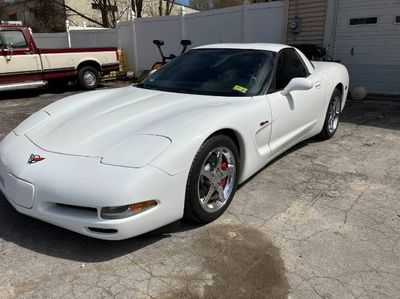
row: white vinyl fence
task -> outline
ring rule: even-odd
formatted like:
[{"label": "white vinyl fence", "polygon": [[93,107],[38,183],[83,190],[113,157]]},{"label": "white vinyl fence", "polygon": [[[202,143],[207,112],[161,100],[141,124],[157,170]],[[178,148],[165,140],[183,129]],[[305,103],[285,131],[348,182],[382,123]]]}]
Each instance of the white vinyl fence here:
[{"label": "white vinyl fence", "polygon": [[69,48],[68,33],[71,41],[71,46],[77,48],[104,47],[118,47],[118,35],[116,29],[83,29],[81,30],[70,30],[69,32],[57,33],[34,33],[33,36],[35,41],[39,48]]},{"label": "white vinyl fence", "polygon": [[71,41],[71,45],[78,48],[87,47],[118,47],[118,37],[116,29],[106,29],[96,30],[87,29],[83,30],[70,30]]},{"label": "white vinyl fence", "polygon": [[[137,18],[132,21],[118,23],[117,29],[88,30],[70,30],[71,47],[92,47],[117,46],[124,49],[129,69],[137,73],[150,68],[155,61],[160,60],[156,47],[151,43],[155,39],[165,40],[164,52],[167,56],[172,53],[177,55],[181,52],[180,39],[190,39],[193,43],[192,47],[215,43],[233,43],[265,42],[280,43],[284,41],[285,20],[286,10],[284,1],[273,2],[245,5],[196,13],[188,14],[183,13],[179,16],[173,16],[142,18]],[[64,33],[58,34],[35,34],[34,38],[40,47],[63,47],[68,46],[67,33],[64,37],[67,41],[62,41]]]},{"label": "white vinyl fence", "polygon": [[66,48],[69,46],[68,43],[68,34],[65,32],[61,33],[35,33],[34,32],[33,37],[36,43],[39,48]]}]

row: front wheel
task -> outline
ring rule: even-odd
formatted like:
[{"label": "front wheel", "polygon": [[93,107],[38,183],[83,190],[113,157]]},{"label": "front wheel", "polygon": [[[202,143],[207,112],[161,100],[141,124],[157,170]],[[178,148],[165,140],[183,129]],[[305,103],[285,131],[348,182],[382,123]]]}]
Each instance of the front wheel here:
[{"label": "front wheel", "polygon": [[339,123],[340,119],[342,94],[339,89],[335,89],[331,97],[326,116],[323,128],[319,135],[320,139],[327,140],[333,137],[337,130]]},{"label": "front wheel", "polygon": [[205,141],[197,153],[192,164],[187,183],[184,215],[184,219],[199,223],[208,223],[218,218],[228,207],[236,191],[239,172],[239,156],[237,148],[234,142],[228,137],[224,135],[216,135]]},{"label": "front wheel", "polygon": [[78,80],[81,87],[86,90],[91,90],[96,89],[100,82],[100,75],[99,71],[95,68],[91,66],[87,66],[82,68],[78,71]]}]

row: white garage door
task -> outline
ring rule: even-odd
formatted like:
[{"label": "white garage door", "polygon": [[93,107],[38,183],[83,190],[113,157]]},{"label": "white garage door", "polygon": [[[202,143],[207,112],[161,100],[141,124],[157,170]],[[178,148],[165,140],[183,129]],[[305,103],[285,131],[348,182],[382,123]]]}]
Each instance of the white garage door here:
[{"label": "white garage door", "polygon": [[400,0],[339,0],[337,25],[335,39],[334,58],[340,60],[349,68],[351,82],[351,87],[362,86],[366,86],[369,93],[396,94],[400,94]]}]

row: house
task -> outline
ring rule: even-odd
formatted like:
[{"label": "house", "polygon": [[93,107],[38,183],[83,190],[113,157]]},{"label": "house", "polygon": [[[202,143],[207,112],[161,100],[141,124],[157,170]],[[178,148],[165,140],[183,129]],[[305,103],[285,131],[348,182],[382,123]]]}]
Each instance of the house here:
[{"label": "house", "polygon": [[[71,26],[96,27],[101,27],[104,22],[102,13],[99,5],[99,1],[89,0],[57,0],[53,1],[41,0],[0,0],[0,19],[4,21],[20,21],[32,28],[34,32],[50,32],[65,31],[65,21],[68,20]],[[109,8],[108,20],[109,26],[115,26],[117,21],[127,21],[131,19],[132,15],[131,11],[132,9],[130,0],[117,0],[118,5]],[[144,0],[143,5],[142,17],[149,17],[159,15],[159,0]],[[175,3],[171,10],[170,15],[176,15],[180,14],[182,4]],[[162,1],[163,14],[166,14],[167,8],[167,1]],[[184,12],[189,13],[196,12],[196,10],[186,7]]]},{"label": "house", "polygon": [[[67,6],[99,22],[102,22],[102,16],[99,5],[95,1],[89,0],[81,1],[83,0],[64,0]],[[115,11],[115,15],[118,21],[126,21],[131,20],[131,12],[132,8],[131,4],[131,0],[118,0],[118,5],[109,9]],[[160,15],[159,10],[159,0],[144,0],[143,3],[142,17],[151,17]],[[66,14],[71,26],[81,26],[85,24],[90,27],[99,27],[99,25],[89,21],[73,11],[67,9]],[[169,15],[180,15],[182,4],[175,3]],[[185,13],[191,13],[198,11],[185,6]],[[163,16],[167,9],[167,1],[163,0]]]},{"label": "house", "polygon": [[0,0],[0,21],[19,21],[30,26],[35,32],[44,32],[46,31],[57,32],[65,30],[65,22],[66,16],[64,11],[58,7],[54,8],[51,4],[47,8],[45,2],[31,0],[27,1],[15,0]]}]

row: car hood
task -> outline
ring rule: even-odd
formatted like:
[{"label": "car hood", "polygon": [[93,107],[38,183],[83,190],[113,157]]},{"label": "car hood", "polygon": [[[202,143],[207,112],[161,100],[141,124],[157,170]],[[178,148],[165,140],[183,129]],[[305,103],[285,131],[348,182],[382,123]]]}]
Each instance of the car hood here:
[{"label": "car hood", "polygon": [[47,151],[72,155],[95,157],[103,157],[110,149],[131,137],[138,135],[158,135],[168,137],[175,131],[198,119],[222,109],[226,109],[231,103],[228,98],[174,93],[143,89],[130,86],[123,88],[85,93],[70,97],[54,103],[43,109],[50,117],[24,134],[38,146]]}]

